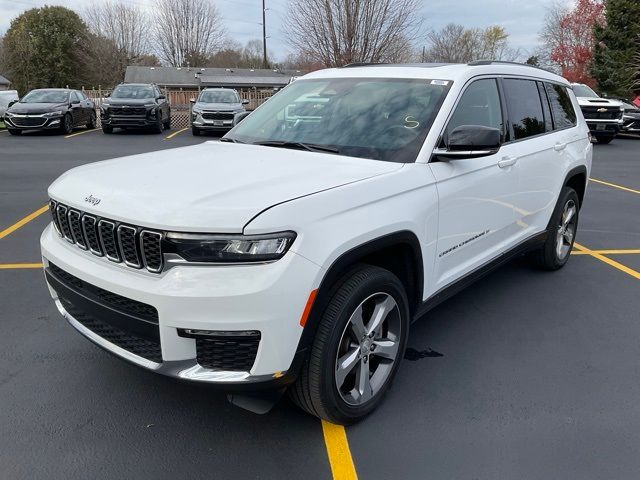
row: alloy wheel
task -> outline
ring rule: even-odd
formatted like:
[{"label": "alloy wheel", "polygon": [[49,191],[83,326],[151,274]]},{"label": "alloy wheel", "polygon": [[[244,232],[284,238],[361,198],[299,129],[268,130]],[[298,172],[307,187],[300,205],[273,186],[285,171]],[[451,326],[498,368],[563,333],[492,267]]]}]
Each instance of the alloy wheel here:
[{"label": "alloy wheel", "polygon": [[569,253],[572,247],[576,231],[577,207],[573,200],[568,200],[564,207],[557,230],[556,237],[556,252],[558,259],[563,260]]},{"label": "alloy wheel", "polygon": [[335,383],[342,400],[353,406],[360,406],[372,399],[382,389],[393,370],[394,364],[398,361],[398,357],[402,335],[402,324],[400,311],[393,297],[387,293],[380,292],[367,297],[355,310],[350,317],[343,331],[340,341],[335,363]]}]

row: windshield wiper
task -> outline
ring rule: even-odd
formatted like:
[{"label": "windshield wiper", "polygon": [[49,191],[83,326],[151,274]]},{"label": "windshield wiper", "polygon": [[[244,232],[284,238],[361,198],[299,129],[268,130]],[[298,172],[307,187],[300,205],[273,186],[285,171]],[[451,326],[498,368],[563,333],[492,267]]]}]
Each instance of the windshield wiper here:
[{"label": "windshield wiper", "polygon": [[314,144],[299,142],[275,141],[263,141],[252,143],[255,145],[294,149],[300,149],[314,152],[318,152],[339,153],[339,149],[327,146]]}]

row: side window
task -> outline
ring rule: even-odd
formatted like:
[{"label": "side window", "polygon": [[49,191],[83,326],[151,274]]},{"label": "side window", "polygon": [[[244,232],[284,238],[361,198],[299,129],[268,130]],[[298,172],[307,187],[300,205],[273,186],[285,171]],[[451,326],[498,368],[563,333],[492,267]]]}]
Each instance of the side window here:
[{"label": "side window", "polygon": [[495,79],[483,79],[475,81],[469,85],[462,95],[450,120],[445,132],[445,140],[449,135],[455,128],[464,125],[476,125],[497,128],[503,131],[503,122],[499,91]]},{"label": "side window", "polygon": [[506,100],[509,113],[509,120],[513,129],[515,140],[521,139],[540,134],[545,133],[545,123],[541,101],[536,81],[520,79],[505,79],[503,82]]},{"label": "side window", "polygon": [[81,99],[80,97],[76,91],[72,91],[71,94],[71,101],[81,101]]},{"label": "side window", "polygon": [[564,86],[554,84],[546,83],[546,88],[554,118],[555,129],[560,129],[569,128],[577,125],[577,116],[575,111],[569,94]]}]

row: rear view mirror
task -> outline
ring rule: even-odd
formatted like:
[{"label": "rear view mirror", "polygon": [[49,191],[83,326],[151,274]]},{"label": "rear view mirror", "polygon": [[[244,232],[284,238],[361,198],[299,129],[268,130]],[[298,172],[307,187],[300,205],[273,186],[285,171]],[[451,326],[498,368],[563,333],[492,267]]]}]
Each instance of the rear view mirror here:
[{"label": "rear view mirror", "polygon": [[477,125],[463,125],[455,128],[448,136],[447,141],[447,149],[437,149],[434,153],[441,157],[452,160],[456,159],[473,158],[491,155],[497,153],[501,145],[501,129]]}]

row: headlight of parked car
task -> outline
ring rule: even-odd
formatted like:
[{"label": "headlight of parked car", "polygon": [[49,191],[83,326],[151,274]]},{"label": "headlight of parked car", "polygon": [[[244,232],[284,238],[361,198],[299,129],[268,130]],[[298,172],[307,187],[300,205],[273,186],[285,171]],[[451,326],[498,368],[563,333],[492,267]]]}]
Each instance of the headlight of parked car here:
[{"label": "headlight of parked car", "polygon": [[266,235],[229,235],[174,233],[166,234],[167,253],[176,253],[189,262],[216,263],[242,263],[274,261],[283,257],[297,236],[294,232],[282,232]]},{"label": "headlight of parked car", "polygon": [[5,113],[5,117],[11,117],[14,115],[11,112],[7,111]]},{"label": "headlight of parked car", "polygon": [[59,116],[63,114],[63,112],[62,110],[58,110],[56,111],[48,112],[43,114],[44,117],[48,117]]}]

